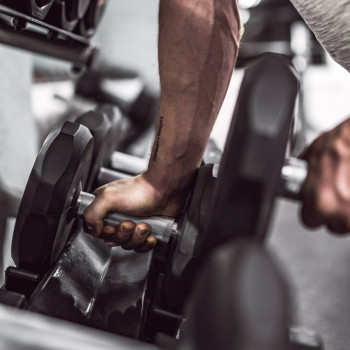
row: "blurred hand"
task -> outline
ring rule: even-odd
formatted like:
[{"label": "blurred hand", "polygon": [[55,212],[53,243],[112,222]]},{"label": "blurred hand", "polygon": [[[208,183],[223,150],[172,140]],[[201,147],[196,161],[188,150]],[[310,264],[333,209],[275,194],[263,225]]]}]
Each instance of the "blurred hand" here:
[{"label": "blurred hand", "polygon": [[309,169],[307,178],[303,187],[303,205],[301,213],[304,223],[310,227],[315,227],[324,224],[334,233],[343,234],[350,232],[350,118],[345,121],[333,129],[319,136],[309,147],[306,151],[303,157],[308,163]]},{"label": "blurred hand", "polygon": [[138,252],[145,252],[153,248],[157,242],[156,238],[151,235],[151,227],[145,223],[136,224],[131,221],[123,221],[117,228],[109,226],[104,226],[103,220],[107,213],[115,211],[127,215],[140,217],[144,216],[161,215],[175,217],[180,211],[186,198],[186,191],[172,191],[172,193],[168,193],[163,192],[149,181],[146,174],[143,174],[129,179],[116,181],[103,186],[99,188],[94,192],[96,198],[86,210],[84,214],[85,225],[88,233],[98,238],[102,239],[108,244],[114,246],[121,245],[125,250],[133,249]]}]

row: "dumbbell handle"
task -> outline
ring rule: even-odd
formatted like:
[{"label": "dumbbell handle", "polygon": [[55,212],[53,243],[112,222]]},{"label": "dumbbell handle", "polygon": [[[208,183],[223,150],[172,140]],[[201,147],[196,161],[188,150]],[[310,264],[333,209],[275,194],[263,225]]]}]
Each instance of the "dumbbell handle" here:
[{"label": "dumbbell handle", "polygon": [[307,176],[308,168],[307,162],[303,160],[296,158],[287,158],[282,169],[281,177],[282,181],[280,195],[289,199],[302,200],[302,195],[301,190]]},{"label": "dumbbell handle", "polygon": [[[123,221],[128,220],[135,222],[136,224],[141,223],[146,223],[151,226],[152,231],[152,235],[157,239],[159,243],[167,244],[172,236],[175,236],[177,233],[177,225],[175,222],[174,218],[163,216],[141,217],[136,217],[128,216],[118,213],[111,213],[106,216],[104,220],[104,224],[109,226],[116,227]],[[85,210],[92,202],[95,198],[95,196],[89,193],[81,192],[78,199],[77,203],[78,209],[78,217],[82,217]]]}]

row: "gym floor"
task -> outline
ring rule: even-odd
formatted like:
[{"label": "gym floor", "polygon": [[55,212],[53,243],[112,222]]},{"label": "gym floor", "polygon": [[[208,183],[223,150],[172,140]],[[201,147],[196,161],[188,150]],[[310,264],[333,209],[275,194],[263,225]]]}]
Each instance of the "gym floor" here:
[{"label": "gym floor", "polygon": [[[311,232],[303,227],[298,217],[298,204],[281,200],[277,203],[268,243],[269,249],[274,253],[287,275],[293,290],[294,302],[295,324],[312,329],[321,335],[325,344],[325,349],[340,350],[348,350],[350,342],[350,301],[348,294],[350,290],[350,238],[339,238],[331,235],[323,229]],[[100,44],[105,57],[116,64],[137,69],[154,88],[158,90],[157,61],[157,1],[128,0],[130,1],[111,1],[96,39]],[[349,114],[350,106],[347,102],[350,90],[350,78],[344,70],[329,60],[327,67],[310,67],[305,76],[304,85],[306,98],[305,107],[310,126],[307,135],[309,142],[320,132],[336,124]],[[228,95],[213,132],[213,136],[219,146],[223,147],[239,85],[242,78],[242,72],[238,70],[234,72]]]}]

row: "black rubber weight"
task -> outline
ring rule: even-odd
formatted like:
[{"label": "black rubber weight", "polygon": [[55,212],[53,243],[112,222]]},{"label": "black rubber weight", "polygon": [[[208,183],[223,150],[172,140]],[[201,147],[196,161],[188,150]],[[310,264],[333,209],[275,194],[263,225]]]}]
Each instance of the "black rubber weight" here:
[{"label": "black rubber weight", "polygon": [[65,0],[66,6],[66,13],[68,20],[73,20],[79,18],[79,19],[83,18],[91,2],[91,0]]},{"label": "black rubber weight", "polygon": [[74,222],[74,217],[69,209],[85,184],[88,176],[93,149],[93,139],[89,130],[85,127],[76,123],[66,122],[51,131],[44,143],[35,162],[26,187],[20,207],[15,227],[12,245],[12,256],[17,266],[32,272],[39,273],[46,272],[64,249]]},{"label": "black rubber weight", "polygon": [[280,55],[274,54],[265,54],[247,69],[243,80],[222,159],[213,199],[204,241],[203,255],[213,247],[233,238],[242,237],[262,241],[265,237],[272,211],[275,198],[279,190],[281,171],[284,162],[286,147],[289,139],[291,123],[293,119],[296,100],[299,86],[299,82],[292,67],[287,59]]},{"label": "black rubber weight", "polygon": [[95,32],[103,16],[106,6],[108,2],[107,0],[91,0],[90,4],[84,16],[80,21],[78,25],[78,30],[77,30],[79,34],[85,37],[91,37]]}]

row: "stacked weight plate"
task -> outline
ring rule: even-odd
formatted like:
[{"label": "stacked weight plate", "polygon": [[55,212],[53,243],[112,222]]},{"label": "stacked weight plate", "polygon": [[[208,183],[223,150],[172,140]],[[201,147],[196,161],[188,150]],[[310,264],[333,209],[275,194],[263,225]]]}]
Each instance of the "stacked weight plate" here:
[{"label": "stacked weight plate", "polygon": [[94,33],[102,17],[107,1],[89,0],[0,0],[0,43],[41,54],[72,62],[77,66],[90,66],[94,63],[96,56],[96,48],[91,44],[89,39]]}]

